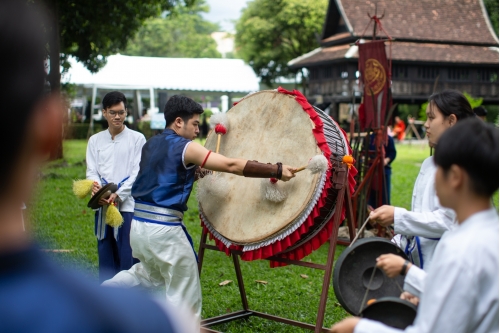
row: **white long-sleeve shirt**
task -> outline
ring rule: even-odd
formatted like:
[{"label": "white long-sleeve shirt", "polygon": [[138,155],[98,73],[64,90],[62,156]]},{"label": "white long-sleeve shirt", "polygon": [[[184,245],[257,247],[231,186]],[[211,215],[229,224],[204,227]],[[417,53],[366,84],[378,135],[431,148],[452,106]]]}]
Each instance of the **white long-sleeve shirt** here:
[{"label": "white long-sleeve shirt", "polygon": [[87,166],[86,178],[94,180],[103,185],[104,179],[109,183],[119,184],[127,177],[129,177],[120,187],[116,193],[121,201],[120,206],[120,211],[127,212],[134,212],[134,200],[131,194],[132,186],[138,174],[142,148],[146,141],[144,135],[138,132],[126,128],[113,139],[109,131],[105,130],[90,137],[87,148],[86,158]]},{"label": "white long-sleeve shirt", "polygon": [[[422,251],[423,270],[427,270],[432,259],[432,256],[439,239],[445,231],[452,230],[455,226],[455,213],[450,209],[443,208],[439,203],[435,190],[435,174],[437,169],[433,161],[433,157],[428,157],[422,164],[420,171],[415,183],[413,190],[411,212],[403,208],[396,207],[394,211],[394,230],[396,234],[407,236],[419,236],[419,240]],[[402,236],[402,241],[398,238],[395,239],[396,243],[401,246],[404,250],[406,246],[406,240]]]},{"label": "white long-sleeve shirt", "polygon": [[414,324],[403,331],[386,326],[378,322],[366,319],[361,319],[353,332],[358,333],[394,333],[398,332],[413,333],[492,333],[499,332],[499,222],[496,210],[493,208],[477,213],[470,217],[454,230],[447,233],[441,240],[436,249],[434,259],[425,278],[424,290],[420,302]]},{"label": "white long-sleeve shirt", "polygon": [[412,265],[408,271],[405,277],[404,283],[404,287],[403,289],[411,294],[420,298],[422,294],[425,287],[425,281],[427,274],[425,271],[414,265]]}]

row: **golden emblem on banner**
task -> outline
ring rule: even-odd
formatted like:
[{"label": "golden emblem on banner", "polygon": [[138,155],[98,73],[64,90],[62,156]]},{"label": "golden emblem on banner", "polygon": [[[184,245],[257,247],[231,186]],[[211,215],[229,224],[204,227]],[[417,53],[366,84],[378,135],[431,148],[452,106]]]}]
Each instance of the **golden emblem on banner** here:
[{"label": "golden emblem on banner", "polygon": [[367,95],[371,95],[370,87],[374,95],[376,95],[384,88],[386,81],[386,74],[385,69],[380,62],[375,59],[371,58],[365,61],[365,87]]}]

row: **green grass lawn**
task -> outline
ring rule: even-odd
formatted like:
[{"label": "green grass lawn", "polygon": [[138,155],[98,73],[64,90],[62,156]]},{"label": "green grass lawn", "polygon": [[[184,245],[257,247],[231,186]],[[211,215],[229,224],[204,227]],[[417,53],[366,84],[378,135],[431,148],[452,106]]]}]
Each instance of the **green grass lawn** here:
[{"label": "green grass lawn", "polygon": [[[28,207],[35,237],[45,249],[63,249],[71,252],[49,252],[57,261],[68,267],[78,267],[97,282],[97,260],[96,241],[93,231],[94,224],[93,211],[86,207],[87,200],[78,200],[72,193],[72,180],[85,178],[85,157],[86,141],[64,141],[64,160],[53,162],[43,170],[35,199]],[[269,261],[242,262],[242,269],[250,308],[289,318],[314,324],[322,285],[322,271],[295,266],[269,269]],[[206,318],[241,309],[241,303],[231,258],[222,253],[207,250],[201,277],[203,300],[202,316]],[[394,205],[410,208],[412,189],[421,163],[429,154],[429,150],[426,146],[416,145],[397,145],[397,159],[393,162],[392,201]],[[238,321],[214,327],[225,332],[301,332],[305,330],[252,317],[247,321]],[[195,194],[193,192],[188,203],[189,208],[184,220],[198,250],[201,231]],[[330,287],[324,326],[329,326],[348,315],[337,301]],[[327,255],[327,243],[304,260],[325,264]],[[221,288],[218,284],[224,280],[235,281]],[[342,252],[343,246],[337,246],[336,257]],[[268,281],[267,285],[254,282],[257,280]],[[300,274],[306,274],[308,278],[302,278]],[[498,208],[498,193],[495,198]]]}]

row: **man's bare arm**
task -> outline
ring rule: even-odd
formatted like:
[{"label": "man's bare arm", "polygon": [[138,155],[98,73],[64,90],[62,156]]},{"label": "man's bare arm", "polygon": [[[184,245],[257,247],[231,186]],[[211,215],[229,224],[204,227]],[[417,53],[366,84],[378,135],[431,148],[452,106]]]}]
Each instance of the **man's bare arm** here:
[{"label": "man's bare arm", "polygon": [[[203,167],[210,170],[231,173],[242,176],[243,175],[250,177],[259,177],[266,178],[261,176],[250,175],[250,168],[245,169],[248,161],[244,159],[230,158],[224,156],[213,152],[209,154],[209,152],[206,148],[195,142],[191,142],[188,146],[185,153],[184,160],[185,164],[194,164],[199,166],[203,165]],[[296,176],[291,172],[295,169],[286,165],[282,165],[282,174],[280,180],[287,181]],[[269,166],[265,166],[265,168],[271,168],[270,164]],[[261,169],[262,165],[258,166],[258,169]],[[247,173],[243,174],[245,170]],[[275,169],[276,165],[274,165]]]},{"label": "man's bare arm", "polygon": [[[243,175],[243,170],[246,164],[247,160],[230,158],[224,156],[216,153],[215,152],[211,152],[203,167],[210,170],[224,172],[232,173],[238,175]],[[202,165],[209,152],[206,148],[195,142],[191,142],[188,146],[184,157],[186,165],[189,164],[194,164],[200,166]]]}]

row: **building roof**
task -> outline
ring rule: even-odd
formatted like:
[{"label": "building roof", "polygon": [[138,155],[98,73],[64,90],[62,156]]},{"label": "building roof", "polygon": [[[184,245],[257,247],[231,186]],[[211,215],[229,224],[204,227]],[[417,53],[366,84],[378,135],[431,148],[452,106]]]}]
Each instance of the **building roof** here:
[{"label": "building roof", "polygon": [[70,58],[71,68],[63,77],[63,81],[87,87],[94,87],[106,89],[156,89],[198,91],[229,92],[239,92],[246,93],[259,90],[259,81],[253,70],[240,59],[177,58],[142,57],[118,55],[108,56],[107,64],[97,73],[92,74],[81,64]]},{"label": "building roof", "polygon": [[[499,65],[499,53],[498,48],[481,46],[451,45],[442,44],[399,42],[396,41],[392,43],[392,61],[399,61],[439,63],[445,62],[459,64],[486,64]],[[320,49],[306,57],[302,56],[289,62],[289,66],[296,68],[306,67],[333,62],[340,59],[353,58],[358,59],[358,46],[340,45]],[[388,44],[386,41],[386,53],[389,57],[390,52]]]},{"label": "building roof", "polygon": [[[407,41],[437,42],[455,44],[487,45],[491,46],[498,45],[498,40],[492,28],[482,0],[330,0],[329,6],[323,33],[323,46],[335,45],[335,40],[341,39],[337,35],[348,32],[355,39],[362,37],[372,37],[372,25],[363,33],[369,22],[368,14],[375,15],[375,7],[377,4],[377,15],[381,16],[385,11],[385,16],[381,21],[383,28],[392,38]],[[385,36],[384,32],[379,32],[377,36]]]}]

